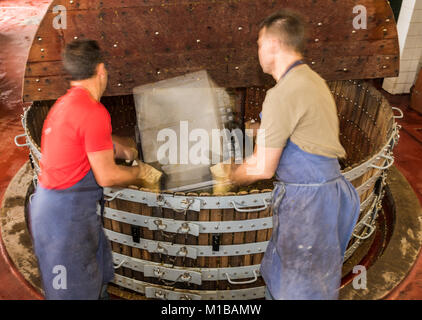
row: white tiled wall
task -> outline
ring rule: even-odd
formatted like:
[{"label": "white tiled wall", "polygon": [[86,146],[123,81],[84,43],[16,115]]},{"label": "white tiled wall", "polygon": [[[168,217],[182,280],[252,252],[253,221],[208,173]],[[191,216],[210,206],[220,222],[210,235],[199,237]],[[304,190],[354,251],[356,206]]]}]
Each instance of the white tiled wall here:
[{"label": "white tiled wall", "polygon": [[422,64],[422,0],[403,0],[402,6],[398,20],[397,27],[399,36],[400,52],[400,67],[399,76],[395,78],[386,78],[383,84],[383,88],[387,91],[393,94],[409,93],[411,88],[415,81]]}]

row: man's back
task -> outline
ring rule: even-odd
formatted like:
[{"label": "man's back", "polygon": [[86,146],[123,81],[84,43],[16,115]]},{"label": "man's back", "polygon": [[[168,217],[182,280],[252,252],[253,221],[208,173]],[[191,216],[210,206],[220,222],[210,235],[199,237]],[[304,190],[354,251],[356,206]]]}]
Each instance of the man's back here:
[{"label": "man's back", "polygon": [[340,158],[345,156],[345,152],[339,141],[339,123],[335,101],[325,81],[307,65],[302,65],[294,68],[272,88],[268,92],[263,107],[263,116],[260,129],[266,129],[265,138],[265,146],[272,148],[281,148],[285,146],[288,138],[306,152],[333,158]]},{"label": "man's back", "polygon": [[70,187],[82,179],[91,168],[87,156],[87,152],[92,152],[109,149],[113,148],[111,137],[111,120],[108,112],[102,104],[92,99],[87,91],[80,87],[72,87],[65,95],[58,99],[50,111],[44,123],[42,134],[41,151],[42,154],[40,182],[43,187],[50,189],[64,189]]}]

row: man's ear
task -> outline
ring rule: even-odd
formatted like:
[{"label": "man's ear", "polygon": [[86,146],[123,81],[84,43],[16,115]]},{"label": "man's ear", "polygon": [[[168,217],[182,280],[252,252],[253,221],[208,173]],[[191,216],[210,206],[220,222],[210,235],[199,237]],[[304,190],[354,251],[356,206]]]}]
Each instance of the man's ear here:
[{"label": "man's ear", "polygon": [[96,74],[101,77],[104,77],[106,74],[105,66],[104,63],[99,63],[96,68]]},{"label": "man's ear", "polygon": [[277,37],[272,37],[271,40],[271,49],[272,53],[276,53],[280,51],[283,47],[283,45],[279,38],[275,38]]}]

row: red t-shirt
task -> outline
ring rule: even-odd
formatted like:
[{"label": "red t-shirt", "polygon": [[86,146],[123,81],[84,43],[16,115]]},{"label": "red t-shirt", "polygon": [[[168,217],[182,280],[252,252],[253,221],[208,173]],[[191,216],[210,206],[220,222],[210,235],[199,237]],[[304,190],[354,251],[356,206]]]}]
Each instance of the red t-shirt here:
[{"label": "red t-shirt", "polygon": [[91,167],[87,155],[88,152],[94,152],[104,150],[113,149],[111,119],[109,114],[105,107],[99,102],[93,99],[87,90],[81,87],[71,87],[64,96],[59,98],[49,112],[43,126],[41,144],[41,159],[40,164],[41,172],[39,177],[39,181],[42,187],[49,189],[65,189],[70,187],[77,183],[87,174]]}]

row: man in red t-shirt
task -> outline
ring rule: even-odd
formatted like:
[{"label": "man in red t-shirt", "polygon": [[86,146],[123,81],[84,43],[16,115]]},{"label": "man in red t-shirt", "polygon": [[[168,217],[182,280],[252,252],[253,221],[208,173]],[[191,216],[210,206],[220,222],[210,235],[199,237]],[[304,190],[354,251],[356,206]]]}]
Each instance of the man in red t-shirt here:
[{"label": "man in red t-shirt", "polygon": [[79,40],[68,43],[63,55],[64,67],[72,78],[71,87],[66,94],[57,100],[45,120],[42,133],[39,184],[30,207],[30,223],[35,251],[41,272],[46,299],[98,299],[103,288],[114,277],[114,272],[110,245],[102,228],[101,219],[97,214],[97,203],[102,200],[103,193],[101,187],[136,184],[141,184],[143,177],[155,169],[139,161],[139,166],[130,167],[115,165],[115,157],[133,160],[138,156],[134,143],[125,145],[120,138],[113,143],[111,121],[109,113],[99,101],[107,85],[107,73],[98,43],[91,40]]}]

